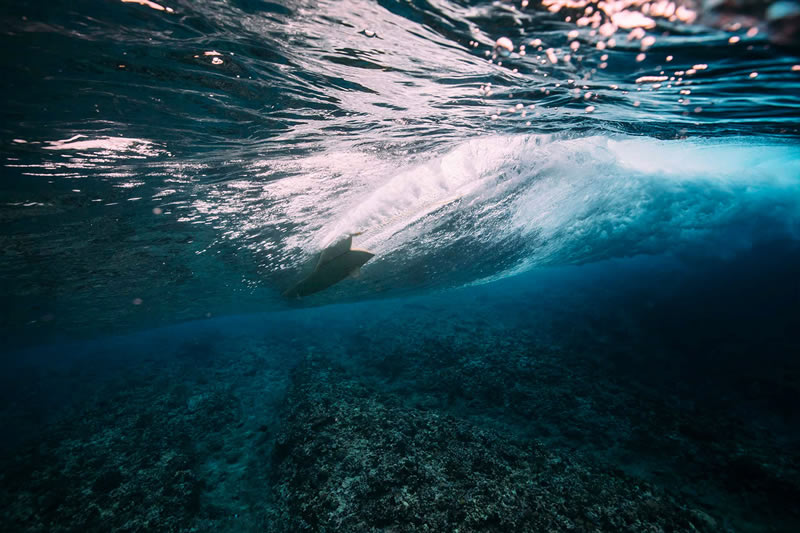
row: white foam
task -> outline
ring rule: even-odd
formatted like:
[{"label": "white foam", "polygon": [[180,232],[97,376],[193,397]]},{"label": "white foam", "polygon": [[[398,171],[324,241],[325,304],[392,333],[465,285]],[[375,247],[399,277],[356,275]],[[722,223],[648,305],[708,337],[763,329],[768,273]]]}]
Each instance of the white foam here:
[{"label": "white foam", "polygon": [[[230,238],[242,238],[247,231],[260,235],[247,244],[269,255],[265,270],[297,267],[296,257],[307,258],[346,233],[360,233],[353,244],[377,254],[364,270],[401,278],[404,270],[423,263],[434,271],[444,258],[466,275],[482,253],[502,257],[488,277],[497,278],[542,265],[581,263],[640,254],[683,253],[693,249],[726,255],[749,245],[764,228],[800,238],[800,149],[788,144],[734,140],[686,140],[666,141],[640,137],[558,139],[547,136],[481,136],[438,153],[417,156],[417,160],[385,158],[356,151],[331,153],[294,163],[291,175],[267,182],[252,182],[249,187],[230,188],[219,197],[238,224]],[[486,265],[474,278],[486,278]]]}]

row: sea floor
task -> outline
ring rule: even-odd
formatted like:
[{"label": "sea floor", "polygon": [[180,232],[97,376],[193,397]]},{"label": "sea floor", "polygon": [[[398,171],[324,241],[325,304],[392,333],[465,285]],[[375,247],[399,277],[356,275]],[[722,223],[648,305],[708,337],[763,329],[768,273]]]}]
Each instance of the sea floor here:
[{"label": "sea floor", "polygon": [[37,356],[50,361],[61,348],[62,364],[44,364],[33,355],[17,364],[16,379],[7,380],[0,417],[5,435],[0,473],[0,530],[42,532],[81,531],[542,531],[696,531],[791,532],[800,530],[800,445],[792,402],[800,387],[800,374],[788,364],[747,365],[737,351],[717,341],[713,355],[704,347],[669,346],[650,338],[646,330],[632,328],[640,308],[577,308],[565,295],[536,295],[540,306],[526,310],[515,300],[495,297],[496,289],[477,288],[442,295],[210,320],[107,340],[57,347]]}]

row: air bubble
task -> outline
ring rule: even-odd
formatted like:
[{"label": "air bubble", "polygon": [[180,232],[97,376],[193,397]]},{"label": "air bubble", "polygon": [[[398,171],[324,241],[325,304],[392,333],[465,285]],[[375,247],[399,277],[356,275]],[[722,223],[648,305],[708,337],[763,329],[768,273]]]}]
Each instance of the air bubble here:
[{"label": "air bubble", "polygon": [[510,39],[506,37],[500,37],[495,43],[495,50],[500,56],[504,57],[508,57],[514,49],[514,45]]}]

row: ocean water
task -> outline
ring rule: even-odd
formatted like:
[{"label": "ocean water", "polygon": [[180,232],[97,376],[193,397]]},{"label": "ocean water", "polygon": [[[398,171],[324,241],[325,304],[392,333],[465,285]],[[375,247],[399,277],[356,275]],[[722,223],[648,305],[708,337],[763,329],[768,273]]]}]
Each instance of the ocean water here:
[{"label": "ocean water", "polygon": [[[404,0],[222,0],[105,1],[6,2],[1,8],[0,239],[0,531],[271,531],[792,532],[800,530],[800,60],[797,34],[775,6],[660,2]],[[297,299],[286,292],[314,271],[320,253],[347,236],[375,256],[345,280]]]}]

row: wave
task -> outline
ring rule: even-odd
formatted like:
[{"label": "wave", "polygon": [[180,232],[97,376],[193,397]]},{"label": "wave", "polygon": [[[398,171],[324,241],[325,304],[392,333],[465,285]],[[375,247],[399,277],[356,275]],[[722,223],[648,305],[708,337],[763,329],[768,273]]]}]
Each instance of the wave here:
[{"label": "wave", "polygon": [[2,331],[77,331],[82,329],[144,327],[206,316],[287,308],[281,293],[299,278],[319,251],[343,234],[357,233],[355,244],[377,253],[358,280],[349,280],[302,302],[309,305],[411,293],[489,281],[544,267],[592,263],[635,256],[724,257],[770,239],[797,239],[798,183],[797,118],[800,65],[758,28],[714,29],[652,13],[634,29],[615,12],[586,14],[569,3],[444,1],[262,2],[154,2],[54,2],[44,7],[25,3],[4,5],[5,48],[22,52],[3,56],[5,102],[0,141],[5,147],[1,244],[2,305],[19,311],[0,320]]},{"label": "wave", "polygon": [[382,292],[412,287],[453,286],[486,278],[495,279],[537,267],[585,263],[639,255],[731,255],[764,239],[800,237],[800,150],[795,145],[778,141],[692,139],[673,141],[602,135],[570,139],[544,135],[480,136],[434,156],[418,156],[419,161],[382,159],[360,152],[333,153],[294,165],[294,175],[272,180],[222,184],[200,202],[202,219],[210,213],[231,213],[221,232],[240,242],[246,230],[249,249],[262,258],[266,281],[297,270],[317,252],[345,234],[357,234],[355,243],[377,254],[363,270],[363,279],[337,289],[343,294],[358,294],[377,284]]}]

